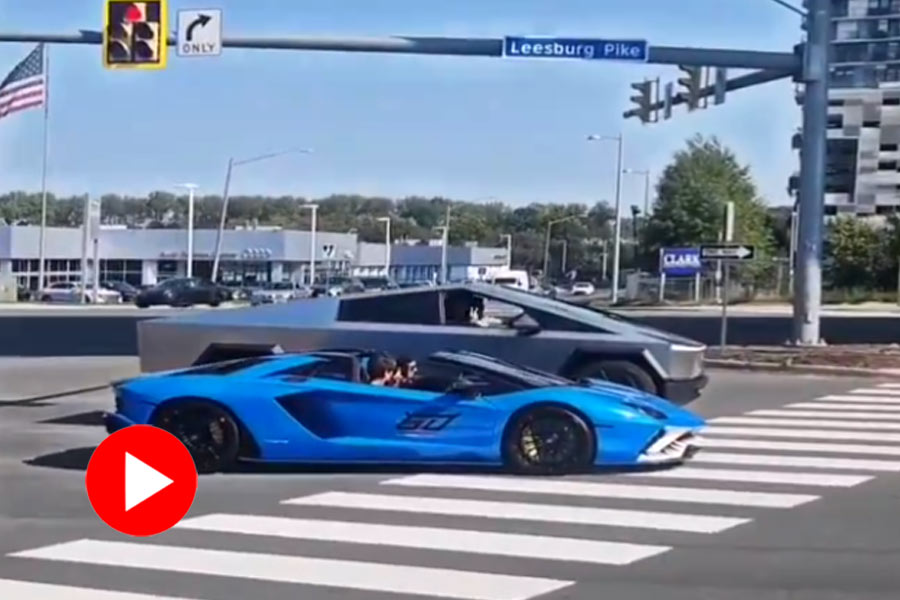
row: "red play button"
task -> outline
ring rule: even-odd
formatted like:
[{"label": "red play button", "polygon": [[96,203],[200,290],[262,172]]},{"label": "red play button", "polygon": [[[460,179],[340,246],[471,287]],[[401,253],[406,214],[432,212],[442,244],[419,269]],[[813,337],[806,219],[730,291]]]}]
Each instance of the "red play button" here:
[{"label": "red play button", "polygon": [[178,523],[191,506],[197,489],[197,474],[194,462],[187,448],[173,435],[161,429],[144,424],[125,428],[107,437],[95,450],[88,465],[86,476],[86,488],[91,505],[101,520],[117,531],[131,536],[149,536],[163,532]]}]

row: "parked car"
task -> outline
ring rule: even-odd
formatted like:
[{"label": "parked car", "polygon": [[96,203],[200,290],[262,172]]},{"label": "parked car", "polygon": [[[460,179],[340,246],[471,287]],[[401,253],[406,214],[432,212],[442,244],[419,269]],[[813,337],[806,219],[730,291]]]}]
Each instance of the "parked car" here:
[{"label": "parked car", "polygon": [[[307,351],[323,347],[380,347],[392,353],[420,358],[446,348],[470,350],[573,379],[598,378],[622,384],[681,403],[695,399],[707,382],[703,365],[705,345],[600,309],[578,306],[529,292],[482,283],[472,283],[308,299],[279,305],[252,307],[139,322],[139,354],[144,372],[183,368],[195,363],[284,351]],[[486,313],[486,307],[502,306],[492,321]]]},{"label": "parked car", "polygon": [[99,285],[104,289],[118,292],[121,296],[122,301],[127,302],[133,302],[140,290],[134,286],[124,281],[104,281]]},{"label": "parked car", "polygon": [[172,278],[164,281],[148,289],[142,291],[135,297],[135,304],[140,308],[144,308],[157,305],[182,306],[192,306],[198,304],[206,304],[214,307],[219,305],[223,300],[223,293],[221,288],[215,284],[195,278]]},{"label": "parked car", "polygon": [[589,282],[577,282],[572,285],[571,291],[572,295],[593,295],[596,291],[595,286]]},{"label": "parked car", "polygon": [[501,465],[514,472],[545,475],[578,472],[601,466],[680,463],[697,451],[694,439],[705,420],[660,398],[601,381],[576,382],[474,353],[438,351],[419,363],[419,375],[403,387],[370,384],[365,369],[374,352],[351,349],[257,357],[225,361],[158,375],[147,375],[115,384],[116,411],[104,416],[108,433],[135,424],[155,425],[178,436],[189,450],[200,473],[228,470],[239,460],[262,462],[468,463]]},{"label": "parked car", "polygon": [[[53,283],[41,290],[39,298],[41,302],[78,303],[80,302],[82,295],[80,283],[69,281],[67,282],[57,282]],[[92,286],[88,286],[84,291],[85,301],[89,303],[102,304],[119,303],[123,300],[121,294],[117,291],[105,289],[101,287],[95,296],[95,294]]]},{"label": "parked car", "polygon": [[261,304],[270,304],[284,302],[300,298],[305,296],[304,290],[295,283],[288,281],[286,282],[274,282],[253,291],[250,296],[250,303],[255,306]]}]

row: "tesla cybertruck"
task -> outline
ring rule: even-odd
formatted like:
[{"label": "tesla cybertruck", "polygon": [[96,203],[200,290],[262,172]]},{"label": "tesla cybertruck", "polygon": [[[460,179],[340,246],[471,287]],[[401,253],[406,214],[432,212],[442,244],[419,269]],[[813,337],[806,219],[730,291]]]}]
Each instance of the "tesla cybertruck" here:
[{"label": "tesla cybertruck", "polygon": [[421,360],[438,351],[451,349],[477,352],[572,379],[604,379],[684,404],[698,397],[707,381],[703,368],[704,344],[653,328],[607,311],[580,306],[524,291],[481,283],[469,283],[295,300],[289,303],[236,309],[191,312],[172,317],[141,321],[138,325],[138,342],[142,371],[149,372],[177,369],[219,361],[260,355],[342,348],[379,348],[392,354]]}]

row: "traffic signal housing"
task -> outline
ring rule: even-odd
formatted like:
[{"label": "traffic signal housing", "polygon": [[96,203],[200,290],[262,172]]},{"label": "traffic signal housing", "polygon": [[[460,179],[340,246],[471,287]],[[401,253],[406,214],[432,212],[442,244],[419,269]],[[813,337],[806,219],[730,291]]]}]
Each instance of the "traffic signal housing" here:
[{"label": "traffic signal housing", "polygon": [[654,121],[651,117],[652,113],[653,97],[653,80],[646,80],[642,82],[631,84],[631,87],[639,93],[631,97],[631,101],[638,105],[633,111],[640,119],[644,123],[648,123]]},{"label": "traffic signal housing", "polygon": [[684,89],[683,93],[689,110],[693,111],[698,108],[701,94],[703,68],[698,66],[682,66],[677,67],[686,75],[678,79],[678,83]]},{"label": "traffic signal housing", "polygon": [[106,0],[104,16],[103,49],[104,66],[113,69],[162,69],[166,67],[168,34],[166,0],[150,0],[143,2],[133,2],[129,0]]}]

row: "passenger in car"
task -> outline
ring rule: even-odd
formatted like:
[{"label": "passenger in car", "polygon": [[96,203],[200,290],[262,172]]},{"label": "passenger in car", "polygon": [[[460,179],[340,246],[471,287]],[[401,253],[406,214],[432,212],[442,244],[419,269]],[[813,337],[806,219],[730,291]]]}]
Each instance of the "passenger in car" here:
[{"label": "passenger in car", "polygon": [[384,355],[378,355],[372,357],[369,361],[367,368],[369,381],[371,385],[381,386],[392,385],[397,367],[396,361]]}]

